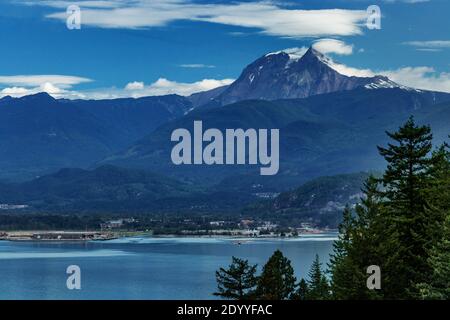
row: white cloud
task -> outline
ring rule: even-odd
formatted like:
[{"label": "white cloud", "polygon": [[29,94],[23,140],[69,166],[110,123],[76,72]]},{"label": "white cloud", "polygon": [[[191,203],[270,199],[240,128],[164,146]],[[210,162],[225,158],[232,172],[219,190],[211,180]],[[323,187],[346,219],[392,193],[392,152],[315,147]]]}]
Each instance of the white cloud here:
[{"label": "white cloud", "polygon": [[213,79],[204,79],[196,82],[188,83],[173,81],[163,78],[161,78],[153,83],[146,85],[142,82],[131,82],[126,85],[125,88],[99,88],[76,93],[76,95],[72,95],[73,98],[78,98],[82,95],[84,99],[110,99],[130,97],[136,98],[148,96],[157,96],[171,94],[176,94],[184,96],[187,96],[193,93],[209,90],[222,86],[231,84],[234,80],[230,79],[217,80]]},{"label": "white cloud", "polygon": [[183,64],[179,65],[180,67],[185,68],[215,68],[215,66],[214,65],[200,64]]},{"label": "white cloud", "polygon": [[450,40],[432,40],[430,41],[412,41],[402,43],[413,47],[416,47],[416,50],[420,51],[437,52],[442,51],[442,49],[445,49],[450,48]]},{"label": "white cloud", "polygon": [[173,81],[163,78],[161,78],[153,83],[146,85],[142,82],[135,81],[129,83],[123,88],[101,88],[79,91],[61,88],[50,82],[45,82],[35,87],[26,87],[16,86],[3,88],[0,92],[0,98],[9,95],[13,97],[19,97],[42,92],[46,92],[56,98],[81,99],[109,99],[129,97],[137,98],[147,96],[154,96],[172,94],[187,96],[193,93],[210,90],[222,86],[231,84],[235,79],[224,79],[220,80],[212,79],[204,79],[196,82],[186,83]]},{"label": "white cloud", "polygon": [[49,82],[48,82],[41,84],[40,89],[44,92],[46,92],[53,95],[59,95],[64,93],[66,91]]},{"label": "white cloud", "polygon": [[[334,53],[340,55],[349,55],[353,53],[353,45],[349,45],[342,41],[333,39],[321,39],[314,42],[312,46],[316,50],[324,54]],[[299,59],[306,53],[309,48],[304,46],[302,47],[297,47],[285,49],[278,51],[269,53],[265,56],[268,56],[274,54],[278,54],[282,52],[289,54],[291,59]],[[330,61],[332,61],[331,58],[326,58]]]},{"label": "white cloud", "polygon": [[349,76],[368,77],[372,77],[376,75],[382,75],[386,76],[390,79],[399,84],[413,88],[426,90],[446,92],[450,93],[450,73],[441,72],[439,74],[434,68],[425,66],[413,67],[406,67],[389,70],[382,70],[360,69],[351,67],[331,61],[330,66],[340,73]]},{"label": "white cloud", "polygon": [[26,95],[37,94],[35,93],[45,92],[51,95],[56,98],[61,98],[67,95],[72,95],[73,93],[65,89],[59,88],[54,85],[50,83],[46,83],[36,87],[31,88],[21,87],[9,87],[3,88],[0,92],[0,97],[8,96],[15,97],[21,97]]},{"label": "white cloud", "polygon": [[391,79],[401,84],[415,88],[435,91],[450,92],[450,73],[444,73],[446,72],[438,73],[434,68],[423,66],[419,67],[406,67],[394,70],[381,71],[385,75]]},{"label": "white cloud", "polygon": [[353,52],[353,45],[349,45],[342,41],[334,39],[322,39],[315,41],[313,44],[313,48],[324,54],[332,53],[340,55],[351,55]]},{"label": "white cloud", "polygon": [[68,88],[72,86],[77,84],[90,82],[93,80],[86,78],[74,76],[58,75],[14,75],[12,76],[0,76],[0,84],[3,84],[17,86],[26,86],[24,87],[33,86],[39,86],[46,83],[50,83],[59,86],[63,88]]},{"label": "white cloud", "polygon": [[419,51],[428,52],[438,52],[442,51],[441,49],[425,48],[418,48],[415,50]]},{"label": "white cloud", "polygon": [[140,90],[144,89],[144,82],[140,82],[134,81],[129,83],[125,86],[125,90]]},{"label": "white cloud", "polygon": [[268,56],[281,53],[282,52],[287,53],[290,57],[292,59],[299,59],[307,52],[308,48],[306,47],[295,47],[293,48],[289,48],[282,50],[266,54],[266,56]]},{"label": "white cloud", "polygon": [[[193,93],[210,90],[218,87],[231,84],[235,80],[231,79],[225,79],[221,80],[211,79],[205,79],[195,82],[191,83],[187,83],[172,81],[164,78],[160,78],[152,84],[131,92],[131,96],[135,97],[150,96],[158,95],[175,94],[187,96]],[[116,95],[121,93],[119,92],[115,92]]]},{"label": "white cloud", "polygon": [[332,68],[339,72],[340,73],[347,76],[366,77],[372,77],[376,75],[377,74],[373,71],[369,69],[360,69],[352,67],[342,64],[334,62],[331,62],[330,64]]},{"label": "white cloud", "polygon": [[[28,3],[47,6],[59,9],[65,8],[70,4],[77,4],[82,8],[82,25],[104,28],[124,28],[128,29],[164,26],[174,21],[185,20],[215,23],[250,28],[255,28],[268,35],[297,38],[306,37],[345,36],[362,34],[362,28],[367,17],[366,10],[327,9],[317,10],[301,10],[293,9],[289,6],[282,6],[278,3],[263,0],[251,2],[218,4],[213,2],[204,4],[194,3],[188,0],[119,0],[101,1],[101,4],[95,5],[96,1],[30,1]],[[46,17],[66,21],[67,15],[65,11],[50,14]]]},{"label": "white cloud", "polygon": [[419,3],[428,2],[432,0],[384,0],[384,1],[389,3],[400,2],[408,3],[412,4]]},{"label": "white cloud", "polygon": [[[71,4],[81,6],[85,8],[116,8],[120,6],[126,2],[122,0],[83,0],[79,1],[71,0],[73,1],[61,0],[40,0],[39,5],[62,9],[66,9],[70,3]],[[21,2],[26,5],[36,5],[36,1],[28,0],[28,1]]]},{"label": "white cloud", "polygon": [[1,94],[0,96],[6,96],[8,95],[13,97],[22,96],[29,94],[30,94],[30,89],[28,89],[21,87],[9,87],[1,90]]},{"label": "white cloud", "polygon": [[5,86],[0,92],[0,97],[8,95],[14,97],[18,97],[42,92],[46,92],[57,98],[68,96],[75,94],[71,90],[72,87],[78,84],[90,82],[93,81],[90,79],[76,76],[56,75],[15,75],[11,76],[0,76],[0,85]]}]

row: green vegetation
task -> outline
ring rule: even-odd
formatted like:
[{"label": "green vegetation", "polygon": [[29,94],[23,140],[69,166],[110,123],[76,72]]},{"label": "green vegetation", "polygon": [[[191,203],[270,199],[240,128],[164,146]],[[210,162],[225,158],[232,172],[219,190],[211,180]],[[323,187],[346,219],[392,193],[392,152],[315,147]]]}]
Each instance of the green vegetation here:
[{"label": "green vegetation", "polygon": [[0,230],[5,231],[34,230],[99,230],[101,224],[105,220],[96,215],[65,215],[43,214],[13,214],[7,213],[0,215]]},{"label": "green vegetation", "polygon": [[277,197],[271,200],[261,201],[246,207],[243,212],[248,215],[259,216],[269,220],[275,216],[282,226],[294,226],[306,221],[321,227],[337,228],[341,220],[342,212],[346,204],[354,205],[358,202],[362,194],[360,189],[364,186],[364,181],[369,177],[369,173],[362,172],[357,173],[320,177],[307,182],[294,190],[280,193]]},{"label": "green vegetation", "polygon": [[255,288],[257,284],[257,277],[255,277],[257,265],[249,265],[248,260],[242,260],[232,256],[232,263],[228,269],[220,268],[220,270],[216,272],[216,277],[218,285],[218,292],[214,293],[214,295],[230,299],[246,300],[255,297]]},{"label": "green vegetation", "polygon": [[308,287],[308,283],[302,278],[299,283],[298,283],[296,292],[294,294],[293,299],[296,300],[306,300],[308,297],[309,288]]},{"label": "green vegetation", "polygon": [[306,298],[309,300],[326,300],[330,298],[330,290],[328,281],[322,271],[321,264],[317,255],[312,265],[308,275],[310,279],[307,283],[308,284],[306,294]]},{"label": "green vegetation", "polygon": [[228,269],[220,268],[216,273],[216,278],[219,291],[213,294],[227,299],[246,300],[250,299],[261,300],[312,300],[319,299],[321,300],[330,298],[329,283],[322,270],[320,261],[317,255],[309,273],[309,280],[301,279],[298,284],[294,275],[294,270],[289,259],[285,257],[280,250],[276,250],[263,267],[261,275],[256,276],[257,265],[250,265],[248,261],[232,257],[232,263]]},{"label": "green vegetation", "polygon": [[281,251],[277,250],[269,259],[263,268],[262,273],[258,280],[258,284],[256,294],[259,299],[268,300],[283,300],[291,298],[294,292],[296,279],[294,273],[290,260],[283,256]]},{"label": "green vegetation", "polygon": [[[379,147],[380,153],[388,163],[386,171],[381,179],[370,178],[366,183],[364,192],[366,196],[353,212],[346,210],[340,232],[340,239],[336,244],[330,265],[333,295],[338,299],[413,299],[438,296],[433,294],[433,282],[439,292],[446,280],[447,288],[450,279],[441,268],[446,258],[447,266],[450,260],[442,254],[442,249],[448,240],[444,227],[444,221],[449,215],[449,155],[446,145],[441,146],[437,151],[430,155],[432,148],[432,135],[429,127],[416,125],[412,117],[396,132],[387,134],[395,143],[389,143],[387,148]],[[382,273],[382,286],[380,290],[368,290],[365,284],[367,277],[366,270],[369,265],[379,265]],[[440,280],[438,275],[443,275],[445,281]]]},{"label": "green vegetation", "polygon": [[[387,162],[387,167],[382,177],[368,176],[362,191],[364,195],[358,204],[353,208],[349,205],[345,208],[339,230],[339,239],[335,242],[329,265],[330,284],[322,272],[320,263],[317,256],[311,268],[308,282],[302,279],[296,286],[296,292],[289,297],[296,299],[312,300],[335,299],[339,300],[374,299],[450,299],[450,157],[449,146],[445,143],[432,153],[432,136],[430,127],[417,125],[412,117],[394,133],[386,132],[392,141],[385,147],[378,147],[379,152]],[[369,266],[379,266],[381,273],[381,288],[369,290],[367,283],[369,276],[367,272]],[[266,277],[264,281],[265,288],[280,288],[280,277]],[[271,299],[286,299],[288,295],[273,295],[267,297]],[[292,269],[286,269],[290,279],[294,277],[291,273]],[[277,252],[280,261],[283,253]]]},{"label": "green vegetation", "polygon": [[447,217],[442,241],[433,247],[428,262],[432,268],[432,272],[429,283],[421,283],[417,285],[417,289],[419,289],[421,299],[439,299],[446,300],[450,299],[450,217]]}]

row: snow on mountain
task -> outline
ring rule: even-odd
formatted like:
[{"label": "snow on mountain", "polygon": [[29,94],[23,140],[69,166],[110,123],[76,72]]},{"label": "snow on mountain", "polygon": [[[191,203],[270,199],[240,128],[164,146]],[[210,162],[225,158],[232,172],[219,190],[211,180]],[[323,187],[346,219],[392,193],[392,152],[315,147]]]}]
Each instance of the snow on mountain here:
[{"label": "snow on mountain", "polygon": [[365,87],[369,89],[403,87],[383,76],[372,76],[362,70],[356,77],[353,69],[335,62],[330,58],[311,47],[307,49],[303,48],[295,48],[269,53],[258,59],[246,67],[239,78],[214,99],[217,104],[224,105],[239,101],[255,99],[268,100],[303,98],[315,95],[354,89],[358,87]]}]

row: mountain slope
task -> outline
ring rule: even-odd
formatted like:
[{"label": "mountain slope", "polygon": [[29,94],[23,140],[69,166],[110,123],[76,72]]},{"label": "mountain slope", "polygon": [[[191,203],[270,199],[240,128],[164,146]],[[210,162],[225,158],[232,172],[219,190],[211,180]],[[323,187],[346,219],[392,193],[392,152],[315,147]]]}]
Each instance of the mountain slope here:
[{"label": "mountain slope", "polygon": [[133,210],[137,207],[141,211],[151,207],[151,203],[159,199],[171,197],[181,197],[196,189],[178,181],[155,174],[138,170],[131,170],[109,166],[103,166],[91,171],[80,169],[62,169],[55,173],[38,178],[31,181],[13,185],[9,185],[7,193],[0,195],[1,203],[23,203],[29,205],[33,210],[68,211],[86,210],[91,211],[102,211]]},{"label": "mountain slope", "polygon": [[163,123],[181,116],[191,108],[192,104],[183,97],[175,96],[152,97],[137,99],[127,99],[88,101],[81,101],[57,100],[44,93],[18,98],[4,98],[0,100],[0,178],[26,179],[65,167],[85,167],[121,149],[150,132]]},{"label": "mountain slope", "polygon": [[258,202],[248,206],[243,210],[247,214],[274,217],[278,219],[287,219],[292,223],[298,220],[303,222],[307,222],[324,227],[337,228],[341,218],[342,212],[346,205],[353,205],[359,202],[363,195],[361,190],[365,181],[369,175],[368,173],[355,173],[351,174],[320,177],[307,182],[294,190],[281,193],[275,198],[271,200]]},{"label": "mountain slope", "polygon": [[[215,185],[225,178],[229,178],[237,185],[246,185],[248,192],[253,184],[263,184],[266,191],[276,191],[273,186],[290,187],[318,176],[369,170],[383,169],[384,163],[377,153],[376,146],[386,142],[385,130],[394,130],[412,114],[416,114],[418,122],[430,124],[436,133],[436,142],[442,141],[448,128],[442,119],[450,120],[447,109],[437,104],[442,101],[450,101],[450,95],[397,88],[372,90],[360,86],[358,89],[313,96],[308,98],[273,101],[249,100],[229,105],[225,108],[198,109],[177,120],[160,127],[153,133],[122,152],[108,158],[101,162],[130,167],[143,168]],[[178,128],[185,128],[192,131],[194,120],[202,120],[204,129],[217,128],[223,130],[227,128],[267,128],[280,128],[280,172],[275,176],[259,176],[259,166],[189,165],[176,166],[171,163],[170,152],[175,143],[170,142],[171,132]]]},{"label": "mountain slope", "polygon": [[311,47],[303,56],[293,55],[282,51],[265,55],[246,67],[238,79],[213,100],[214,104],[224,105],[244,100],[257,99],[272,100],[302,98],[327,93],[353,89],[364,86],[372,87],[399,86],[385,77],[379,76],[366,78],[343,75],[334,69],[330,59]]},{"label": "mountain slope", "polygon": [[171,120],[181,117],[192,108],[192,104],[187,98],[176,95],[168,95],[164,96],[156,96],[137,98],[127,98],[100,100],[72,100],[68,102],[99,119],[106,125],[118,131],[122,137],[126,137],[125,145],[138,139],[149,133],[159,126]]},{"label": "mountain slope", "polygon": [[188,212],[197,214],[201,212],[213,213],[228,212],[236,213],[239,208],[257,199],[253,196],[234,192],[207,189],[143,170],[128,169],[105,165],[92,170],[73,168],[62,169],[55,173],[47,175],[25,182],[12,184],[0,182],[0,204],[19,204],[28,206],[21,211],[31,212],[58,213],[127,213],[151,213],[160,212],[169,213]]},{"label": "mountain slope", "polygon": [[210,103],[227,89],[230,86],[224,86],[216,88],[215,88],[211,90],[195,93],[191,95],[188,97],[189,101],[193,104],[193,107],[197,107],[205,105]]}]

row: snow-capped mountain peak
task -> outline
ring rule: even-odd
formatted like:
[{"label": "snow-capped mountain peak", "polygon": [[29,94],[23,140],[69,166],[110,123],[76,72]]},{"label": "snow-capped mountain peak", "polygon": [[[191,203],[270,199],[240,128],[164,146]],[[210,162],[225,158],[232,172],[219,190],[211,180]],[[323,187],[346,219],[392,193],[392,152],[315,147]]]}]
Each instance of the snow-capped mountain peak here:
[{"label": "snow-capped mountain peak", "polygon": [[397,88],[408,90],[415,90],[400,85],[384,76],[374,75],[368,70],[357,70],[338,63],[326,55],[311,47],[309,49],[301,48],[293,48],[269,53],[256,60],[245,68],[239,78],[214,99],[215,102],[224,105],[243,100],[257,99],[268,100],[303,98],[315,95],[355,89],[360,87],[368,89]]},{"label": "snow-capped mountain peak", "polygon": [[303,55],[308,51],[304,48],[288,48],[290,49],[286,49],[274,52],[269,53],[265,55],[265,57],[269,57],[275,55],[283,54],[287,54],[288,55],[290,60],[298,60],[303,57]]}]

